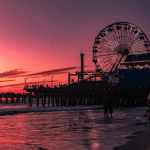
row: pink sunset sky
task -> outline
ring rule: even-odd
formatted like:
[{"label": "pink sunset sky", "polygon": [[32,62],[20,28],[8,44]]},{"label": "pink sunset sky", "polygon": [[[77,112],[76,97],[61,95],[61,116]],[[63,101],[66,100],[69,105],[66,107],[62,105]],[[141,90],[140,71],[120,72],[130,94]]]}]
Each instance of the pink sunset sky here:
[{"label": "pink sunset sky", "polygon": [[85,53],[85,60],[84,64],[88,66],[84,70],[96,70],[95,66],[92,62],[92,49],[95,38],[101,30],[110,24],[121,21],[132,23],[142,29],[150,40],[150,21],[149,17],[150,13],[150,0],[75,0],[0,0],[0,73],[0,92],[24,92],[23,89],[25,82],[25,77],[28,77],[27,83],[31,85],[34,84],[43,84],[43,80],[45,80],[47,84],[51,85],[50,81],[53,75],[54,77],[53,85],[58,85],[60,81],[63,84],[68,83],[68,72],[73,73],[80,70],[80,52]]}]

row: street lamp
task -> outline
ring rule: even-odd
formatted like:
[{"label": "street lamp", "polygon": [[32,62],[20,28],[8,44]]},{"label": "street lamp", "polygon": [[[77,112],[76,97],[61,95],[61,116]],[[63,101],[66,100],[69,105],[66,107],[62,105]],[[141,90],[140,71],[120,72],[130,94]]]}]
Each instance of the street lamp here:
[{"label": "street lamp", "polygon": [[25,77],[25,86],[26,84],[26,80],[28,80],[28,77]]},{"label": "street lamp", "polygon": [[53,82],[54,76],[52,76],[51,79],[51,88],[53,88]]},{"label": "street lamp", "polygon": [[62,86],[62,81],[59,81],[59,88],[60,86],[61,84]]},{"label": "street lamp", "polygon": [[87,74],[89,74],[90,81],[91,81],[91,77],[92,73],[91,72]]},{"label": "street lamp", "polygon": [[43,86],[45,86],[46,79],[44,79],[43,82]]}]

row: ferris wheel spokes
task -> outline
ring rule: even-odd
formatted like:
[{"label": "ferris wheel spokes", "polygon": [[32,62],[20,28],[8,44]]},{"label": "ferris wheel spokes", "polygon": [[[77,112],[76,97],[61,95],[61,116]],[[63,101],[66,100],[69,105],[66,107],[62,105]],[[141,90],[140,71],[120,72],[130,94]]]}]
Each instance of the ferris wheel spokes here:
[{"label": "ferris wheel spokes", "polygon": [[126,22],[116,22],[106,27],[102,30],[100,32],[95,39],[94,45],[93,48],[93,62],[95,63],[97,70],[97,71],[102,72],[106,74],[110,74],[109,72],[113,73],[119,68],[121,63],[123,64],[124,61],[128,55],[142,54],[146,54],[149,53],[148,47],[150,46],[149,41],[147,37],[142,30],[133,24]]}]

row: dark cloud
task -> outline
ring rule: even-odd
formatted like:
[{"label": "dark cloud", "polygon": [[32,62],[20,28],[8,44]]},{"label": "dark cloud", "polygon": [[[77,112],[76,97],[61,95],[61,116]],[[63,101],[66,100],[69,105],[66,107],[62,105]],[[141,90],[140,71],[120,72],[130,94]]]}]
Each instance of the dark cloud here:
[{"label": "dark cloud", "polygon": [[68,67],[66,68],[57,69],[45,71],[34,73],[26,75],[29,76],[46,76],[51,74],[55,74],[68,73],[63,71],[67,71],[75,69],[79,69],[79,67]]},{"label": "dark cloud", "polygon": [[[0,78],[8,77],[10,78],[23,77],[27,77],[27,76],[31,78],[43,77],[54,74],[61,74],[68,73],[69,70],[80,69],[80,67],[68,67],[66,68],[55,69],[51,70],[45,71],[29,74],[27,74],[27,71],[23,71],[23,69],[19,69],[11,70],[6,72],[0,73]],[[21,83],[17,84],[11,84],[0,86],[0,88],[11,87],[21,87],[25,85],[25,83]],[[43,81],[39,81],[35,82],[27,82],[28,85],[34,85],[43,84]],[[16,81],[14,80],[3,80],[5,81],[0,81],[1,82],[7,82]],[[51,81],[46,81],[45,84],[46,84],[52,81],[50,80]],[[59,81],[57,80],[53,80],[53,82]],[[86,67],[89,65],[84,66]]]},{"label": "dark cloud", "polygon": [[[39,72],[27,74],[28,72],[23,70],[22,68],[18,69],[11,70],[6,72],[0,73],[0,78],[8,77],[9,78],[25,77],[27,77],[27,76],[31,78],[45,77],[54,74],[52,75],[57,74],[63,74],[67,73],[71,70],[78,69],[79,71],[80,67],[67,67],[65,68],[56,69],[45,71]],[[86,65],[83,67],[87,67],[90,65]]]},{"label": "dark cloud", "polygon": [[28,72],[26,71],[25,71],[20,68],[21,69],[17,69],[11,70],[6,72],[0,73],[0,78],[8,77],[15,78],[13,77],[18,77],[20,75],[25,74]]},{"label": "dark cloud", "polygon": [[15,80],[3,80],[5,81],[0,81],[1,82],[6,82],[17,81]]},{"label": "dark cloud", "polygon": [[[64,74],[69,72],[56,72],[54,73],[45,73],[47,74],[41,73],[40,75],[40,73],[36,75],[31,76],[32,75],[26,75],[29,76],[31,77],[29,78],[34,78],[45,77],[53,74],[57,75],[55,74]],[[36,74],[36,73],[35,72],[35,74]]]},{"label": "dark cloud", "polygon": [[[15,87],[23,86],[26,84],[24,83],[21,83],[17,84],[12,84],[1,86],[0,87],[1,88],[10,87],[14,87],[17,86]],[[43,81],[39,81],[35,82],[27,82],[26,85],[36,85],[43,84]],[[48,83],[52,82],[51,81],[50,79],[50,81],[46,81],[45,84]],[[57,82],[59,80],[53,80],[53,82]]]},{"label": "dark cloud", "polygon": [[[84,67],[87,67],[92,66],[94,65],[84,65]],[[80,67],[79,66],[79,68],[80,68]]]}]

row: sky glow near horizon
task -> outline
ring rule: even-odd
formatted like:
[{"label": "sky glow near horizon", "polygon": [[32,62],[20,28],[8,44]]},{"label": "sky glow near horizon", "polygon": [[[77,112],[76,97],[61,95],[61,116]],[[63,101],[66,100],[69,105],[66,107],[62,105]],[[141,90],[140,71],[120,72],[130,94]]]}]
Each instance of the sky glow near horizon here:
[{"label": "sky glow near horizon", "polygon": [[66,84],[68,79],[68,72],[74,73],[80,70],[80,52],[85,53],[84,62],[87,66],[84,70],[96,70],[95,66],[92,60],[92,49],[95,38],[101,30],[110,24],[121,21],[132,23],[141,28],[150,40],[150,22],[149,18],[150,10],[149,8],[150,4],[150,0],[112,0],[75,0],[23,0],[0,0],[0,49],[1,53],[0,58],[1,67],[0,72],[0,84],[1,92],[16,91],[22,93],[25,77],[28,77],[27,83],[37,84],[41,84],[45,79],[50,86],[51,77],[54,76],[54,84],[58,85],[59,83]]}]

